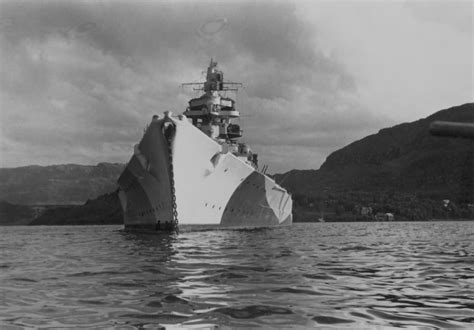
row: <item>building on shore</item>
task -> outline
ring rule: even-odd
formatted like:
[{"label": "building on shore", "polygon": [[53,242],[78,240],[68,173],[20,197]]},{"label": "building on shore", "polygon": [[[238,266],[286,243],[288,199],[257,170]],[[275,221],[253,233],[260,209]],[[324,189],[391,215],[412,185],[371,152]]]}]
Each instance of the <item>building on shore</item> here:
[{"label": "building on shore", "polygon": [[393,213],[384,213],[380,212],[376,214],[374,218],[377,221],[393,221],[394,219],[394,217]]}]

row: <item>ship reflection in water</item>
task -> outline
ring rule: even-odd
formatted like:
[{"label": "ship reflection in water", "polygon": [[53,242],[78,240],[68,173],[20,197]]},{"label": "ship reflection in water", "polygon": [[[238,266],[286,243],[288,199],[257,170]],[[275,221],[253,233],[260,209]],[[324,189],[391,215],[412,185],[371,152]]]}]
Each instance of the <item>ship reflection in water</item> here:
[{"label": "ship reflection in water", "polygon": [[474,244],[472,222],[431,222],[409,223],[320,223],[252,230],[220,230],[182,233],[178,235],[142,235],[123,232],[119,226],[71,227],[3,227],[0,237],[0,292],[0,327],[16,325],[26,327],[137,327],[151,326],[212,328],[216,325],[235,327],[323,327],[328,326],[353,328],[383,326],[441,328],[472,326],[474,321],[472,298],[474,294]]}]

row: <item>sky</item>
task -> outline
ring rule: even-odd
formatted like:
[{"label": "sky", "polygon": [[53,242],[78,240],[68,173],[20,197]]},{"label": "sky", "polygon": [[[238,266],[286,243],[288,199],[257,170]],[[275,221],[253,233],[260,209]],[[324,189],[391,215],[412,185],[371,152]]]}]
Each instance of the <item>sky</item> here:
[{"label": "sky", "polygon": [[260,165],[268,164],[270,173],[280,173],[293,169],[318,169],[330,153],[383,128],[423,118],[439,110],[474,101],[473,34],[473,1],[191,1],[36,1],[0,0],[0,167],[76,163],[127,162],[153,115],[170,110],[177,114],[184,111],[189,99],[198,96],[194,91],[181,87],[181,83],[202,81],[211,56],[217,61],[227,81],[243,82],[244,86],[235,97],[241,114],[240,124],[244,131],[243,139],[259,156]]}]

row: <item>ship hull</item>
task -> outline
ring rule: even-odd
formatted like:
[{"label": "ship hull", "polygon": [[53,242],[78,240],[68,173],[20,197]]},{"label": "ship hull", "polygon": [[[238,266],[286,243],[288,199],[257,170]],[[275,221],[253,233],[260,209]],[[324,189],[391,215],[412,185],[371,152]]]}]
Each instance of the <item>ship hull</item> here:
[{"label": "ship hull", "polygon": [[195,127],[183,116],[176,118],[169,115],[161,119],[154,119],[147,129],[141,142],[135,148],[134,154],[118,181],[121,188],[120,198],[124,214],[124,224],[126,229],[145,230],[158,230],[168,228],[173,221],[177,220],[181,228],[224,228],[265,227],[292,224],[292,200],[290,195],[270,178],[230,152],[226,152],[222,146]]}]

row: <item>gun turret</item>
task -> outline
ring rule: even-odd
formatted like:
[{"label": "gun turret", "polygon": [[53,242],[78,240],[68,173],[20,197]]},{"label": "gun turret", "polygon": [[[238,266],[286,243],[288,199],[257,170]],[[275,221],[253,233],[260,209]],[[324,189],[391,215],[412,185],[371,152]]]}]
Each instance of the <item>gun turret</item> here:
[{"label": "gun turret", "polygon": [[429,130],[431,135],[437,136],[456,137],[466,138],[470,139],[474,139],[474,123],[449,122],[447,121],[436,121],[431,123]]}]

